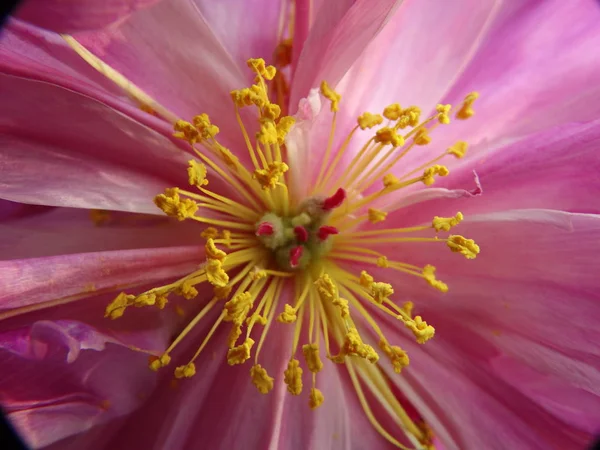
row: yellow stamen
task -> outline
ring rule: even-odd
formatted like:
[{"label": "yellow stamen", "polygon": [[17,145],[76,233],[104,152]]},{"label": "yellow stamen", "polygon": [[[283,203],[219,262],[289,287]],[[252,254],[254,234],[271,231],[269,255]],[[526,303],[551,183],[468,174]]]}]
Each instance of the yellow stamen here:
[{"label": "yellow stamen", "polygon": [[336,113],[339,109],[339,102],[341,99],[341,95],[336,92],[330,87],[326,81],[323,81],[320,86],[320,90],[322,95],[328,99],[331,103],[331,111]]},{"label": "yellow stamen", "polygon": [[475,112],[472,108],[473,103],[478,99],[480,93],[472,92],[466,96],[463,103],[461,107],[455,116],[458,119],[465,120],[473,116]]},{"label": "yellow stamen", "polygon": [[432,222],[432,226],[437,232],[442,231],[449,231],[453,227],[458,225],[463,219],[463,214],[459,212],[453,217],[447,218],[435,216]]},{"label": "yellow stamen", "polygon": [[299,366],[299,362],[296,358],[289,361],[287,368],[284,372],[284,381],[287,386],[288,392],[293,395],[300,395],[302,391],[303,385],[302,381],[302,377],[303,369]]},{"label": "yellow stamen", "polygon": [[252,366],[250,373],[251,377],[253,383],[260,393],[265,394],[269,393],[273,389],[274,383],[274,378],[269,376],[266,370],[260,364],[256,364]]},{"label": "yellow stamen", "polygon": [[467,239],[462,236],[458,235],[452,235],[447,239],[447,244],[451,251],[455,252],[460,253],[468,259],[474,259],[479,254],[480,250],[479,246],[471,239]]}]

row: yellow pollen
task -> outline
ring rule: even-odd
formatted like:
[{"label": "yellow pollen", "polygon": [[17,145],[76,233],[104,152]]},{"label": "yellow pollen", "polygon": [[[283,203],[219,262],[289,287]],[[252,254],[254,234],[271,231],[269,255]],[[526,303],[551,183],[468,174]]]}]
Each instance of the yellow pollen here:
[{"label": "yellow pollen", "polygon": [[337,363],[344,363],[344,356],[358,356],[372,363],[376,363],[379,358],[373,347],[367,344],[364,344],[356,328],[352,327],[348,329],[348,330],[345,336],[343,345],[339,354],[331,357],[332,360]]},{"label": "yellow pollen", "polygon": [[423,344],[424,343],[433,337],[435,333],[435,329],[424,321],[421,316],[417,316],[412,320],[407,320],[404,325],[411,330],[415,336],[418,343]]},{"label": "yellow pollen", "polygon": [[388,213],[383,211],[371,208],[368,211],[368,217],[370,222],[374,224],[384,221],[386,218]]},{"label": "yellow pollen", "polygon": [[466,96],[463,103],[461,107],[455,116],[458,119],[465,120],[473,116],[475,112],[472,108],[473,103],[478,99],[480,93],[472,92]]},{"label": "yellow pollen", "polygon": [[232,288],[231,286],[214,286],[213,289],[214,294],[217,299],[224,299],[228,298],[231,292]]},{"label": "yellow pollen", "polygon": [[464,157],[467,151],[468,145],[465,141],[459,141],[452,146],[448,148],[447,153],[453,155],[458,159],[460,159]]},{"label": "yellow pollen", "polygon": [[324,274],[318,278],[315,284],[319,293],[323,298],[324,300],[333,302],[338,296],[337,288],[336,288],[335,284],[328,274]]},{"label": "yellow pollen", "polygon": [[223,269],[221,260],[216,259],[209,259],[206,264],[205,268],[208,282],[214,286],[221,287],[225,287],[229,281],[229,278],[227,274]]},{"label": "yellow pollen", "polygon": [[285,138],[295,123],[295,118],[290,116],[283,116],[278,122],[276,126],[277,137],[277,141],[279,145],[283,145],[285,142]]},{"label": "yellow pollen", "polygon": [[180,284],[176,290],[176,293],[180,295],[189,300],[194,298],[198,295],[198,291],[189,281],[185,281]]},{"label": "yellow pollen", "polygon": [[219,132],[219,128],[211,123],[208,114],[204,113],[193,117],[193,122],[194,126],[200,133],[203,138],[206,139],[214,138]]},{"label": "yellow pollen", "polygon": [[182,120],[178,120],[174,126],[175,133],[172,135],[175,137],[186,141],[193,145],[194,144],[199,141],[201,136],[199,131],[190,123],[186,121]]},{"label": "yellow pollen", "polygon": [[[448,287],[443,281],[437,280],[435,276],[435,272],[436,268],[431,265],[426,265],[423,269],[422,274],[427,283],[431,286],[440,291],[444,293],[448,291]],[[412,310],[412,303],[411,308]],[[407,314],[410,315],[410,313]]]},{"label": "yellow pollen", "polygon": [[319,389],[315,388],[311,388],[309,399],[309,407],[314,410],[315,409],[322,405],[323,401],[324,401],[324,397],[322,393]]},{"label": "yellow pollen", "polygon": [[242,325],[253,305],[254,300],[250,292],[245,292],[235,296],[223,306],[226,313],[224,320],[230,322],[232,322],[237,325]]},{"label": "yellow pollen", "polygon": [[266,370],[259,364],[255,364],[250,371],[251,380],[260,393],[265,394],[269,393],[273,388],[274,382],[274,378],[269,376]]},{"label": "yellow pollen", "polygon": [[106,308],[104,317],[109,317],[114,320],[123,316],[125,310],[131,303],[135,296],[126,294],[127,293],[121,292]]},{"label": "yellow pollen", "polygon": [[188,172],[188,181],[190,185],[195,186],[199,188],[203,186],[208,184],[208,180],[206,178],[207,170],[205,165],[194,160],[190,160],[188,163],[189,165],[187,170]]},{"label": "yellow pollen", "polygon": [[383,178],[383,184],[385,188],[392,187],[399,184],[401,182],[400,181],[397,177],[392,174],[386,174]]},{"label": "yellow pollen", "polygon": [[268,165],[268,169],[259,169],[255,170],[254,174],[254,178],[259,182],[263,190],[269,190],[275,188],[281,176],[288,170],[288,166],[284,163],[275,162]]},{"label": "yellow pollen", "polygon": [[206,255],[208,259],[213,259],[223,261],[227,255],[225,252],[217,248],[212,238],[208,238],[207,243],[206,241],[205,247]]},{"label": "yellow pollen", "polygon": [[357,120],[359,126],[362,130],[369,129],[377,125],[382,124],[383,120],[382,116],[378,114],[374,114],[366,112],[359,116]]},{"label": "yellow pollen", "polygon": [[385,145],[390,144],[394,147],[404,146],[404,139],[402,135],[397,134],[395,129],[387,127],[384,127],[377,130],[374,141]]},{"label": "yellow pollen", "polygon": [[414,142],[415,144],[420,146],[424,146],[430,143],[431,142],[431,138],[428,133],[427,129],[423,127],[419,129],[416,133],[414,137]]},{"label": "yellow pollen", "polygon": [[297,318],[297,312],[293,307],[288,304],[284,304],[284,311],[278,316],[276,320],[282,323],[285,323],[289,324],[295,322]]},{"label": "yellow pollen", "polygon": [[154,199],[154,203],[167,215],[171,217],[176,217],[180,222],[190,217],[193,217],[198,208],[198,204],[190,199],[181,199],[178,192],[178,188],[167,188],[164,194],[157,195]]},{"label": "yellow pollen", "polygon": [[164,354],[159,357],[157,357],[153,356],[149,358],[149,368],[154,371],[158,371],[159,369],[164,367],[168,365],[171,361],[171,357],[167,354]]},{"label": "yellow pollen", "polygon": [[462,236],[458,235],[451,235],[448,239],[447,244],[451,251],[459,253],[466,257],[468,259],[474,259],[479,254],[480,250],[479,246],[471,239],[467,239]]},{"label": "yellow pollen", "polygon": [[421,111],[417,106],[412,106],[403,110],[398,120],[397,127],[403,129],[409,126],[414,127],[419,124]]},{"label": "yellow pollen", "polygon": [[442,231],[449,231],[453,227],[458,225],[464,218],[462,213],[458,212],[454,217],[447,218],[435,216],[432,222],[432,226],[437,232]]},{"label": "yellow pollen", "polygon": [[284,381],[287,386],[288,392],[293,395],[300,395],[302,391],[303,385],[302,381],[302,377],[303,369],[299,366],[299,362],[296,358],[289,361],[287,368],[284,372]]},{"label": "yellow pollen", "polygon": [[363,269],[360,274],[360,280],[359,278],[360,285],[366,288],[371,289],[371,287],[374,281],[374,278],[369,274],[365,271]]},{"label": "yellow pollen", "polygon": [[252,58],[247,61],[248,67],[256,73],[261,76],[267,80],[272,80],[276,73],[276,68],[273,66],[267,66],[263,58]]},{"label": "yellow pollen", "polygon": [[331,111],[336,113],[339,109],[339,102],[341,99],[341,95],[336,92],[330,87],[326,81],[322,81],[320,88],[321,94],[328,99],[331,103]]},{"label": "yellow pollen", "polygon": [[381,282],[373,282],[371,285],[371,294],[376,302],[380,304],[385,300],[388,300],[388,297],[394,293],[394,290],[390,284]]},{"label": "yellow pollen", "polygon": [[390,267],[389,264],[388,258],[386,256],[382,256],[377,258],[376,263],[377,266],[382,268],[386,268]]},{"label": "yellow pollen", "polygon": [[394,103],[384,108],[383,115],[386,119],[394,121],[399,119],[402,113],[402,109],[400,105],[398,103]]},{"label": "yellow pollen", "polygon": [[404,303],[401,309],[408,317],[412,317],[412,313],[414,305],[413,302],[409,301],[408,301]]},{"label": "yellow pollen", "polygon": [[251,349],[255,342],[252,338],[247,338],[244,343],[236,347],[229,349],[227,356],[227,360],[229,365],[234,365],[241,364],[248,360],[250,356]]},{"label": "yellow pollen", "polygon": [[338,297],[333,300],[333,305],[337,307],[340,311],[341,317],[345,318],[349,317],[349,311],[348,300]]},{"label": "yellow pollen", "polygon": [[434,175],[442,176],[446,176],[450,173],[446,166],[439,165],[435,165],[424,170],[422,182],[428,186],[434,184],[435,180]]},{"label": "yellow pollen", "polygon": [[262,115],[267,118],[273,121],[280,117],[281,112],[281,109],[279,105],[270,103],[263,108]]},{"label": "yellow pollen", "polygon": [[381,339],[379,343],[379,347],[390,360],[394,369],[395,373],[401,373],[403,368],[409,365],[409,358],[407,354],[404,350],[397,346],[390,346],[386,340]]},{"label": "yellow pollen", "polygon": [[180,379],[185,378],[189,378],[193,377],[196,373],[196,368],[194,363],[192,362],[182,366],[177,367],[174,372],[175,378]]},{"label": "yellow pollen", "polygon": [[205,230],[200,233],[201,237],[208,239],[210,238],[215,239],[218,237],[219,233],[217,229],[213,227],[207,227]]},{"label": "yellow pollen", "polygon": [[450,120],[449,113],[451,109],[451,105],[447,104],[446,105],[438,104],[436,108],[437,112],[439,113],[438,115],[438,119],[439,123],[444,124],[449,124]]},{"label": "yellow pollen", "polygon": [[321,371],[323,367],[323,364],[320,358],[319,353],[319,349],[318,344],[315,343],[303,345],[302,349],[307,366],[309,370],[313,373],[317,373]]}]

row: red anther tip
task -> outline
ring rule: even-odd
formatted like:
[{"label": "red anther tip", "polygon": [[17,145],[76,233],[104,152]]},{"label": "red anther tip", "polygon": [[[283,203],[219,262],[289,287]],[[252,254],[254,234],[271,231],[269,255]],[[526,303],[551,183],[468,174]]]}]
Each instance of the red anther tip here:
[{"label": "red anther tip", "polygon": [[346,198],[346,193],[343,188],[339,188],[331,197],[326,198],[323,202],[322,210],[329,211],[340,206]]},{"label": "red anther tip", "polygon": [[339,230],[335,227],[325,225],[320,227],[317,233],[319,239],[322,241],[326,240],[330,235],[339,234]]},{"label": "red anther tip", "polygon": [[300,243],[304,243],[307,242],[308,238],[308,232],[304,226],[299,225],[294,228],[294,232],[297,239]]},{"label": "red anther tip", "polygon": [[301,246],[296,246],[291,249],[289,254],[290,258],[290,266],[293,268],[297,267],[303,254],[303,247]]},{"label": "red anther tip", "polygon": [[263,222],[258,225],[258,226],[256,230],[256,236],[265,236],[272,235],[274,232],[274,227],[271,223],[267,222]]}]

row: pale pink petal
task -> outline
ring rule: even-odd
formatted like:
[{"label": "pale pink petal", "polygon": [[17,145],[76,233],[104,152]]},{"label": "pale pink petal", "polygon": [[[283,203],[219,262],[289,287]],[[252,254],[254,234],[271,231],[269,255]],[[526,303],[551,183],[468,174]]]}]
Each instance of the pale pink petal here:
[{"label": "pale pink petal", "polygon": [[335,86],[371,41],[381,30],[384,25],[392,16],[400,2],[393,0],[360,0],[356,1],[346,0],[342,2],[323,2],[308,36],[302,47],[302,52],[300,56],[293,76],[290,103],[293,112],[300,99],[307,96],[310,89],[318,86],[325,79],[331,86]]},{"label": "pale pink petal", "polygon": [[100,2],[93,0],[26,0],[17,8],[16,16],[37,26],[58,32],[67,33],[84,30],[102,28],[125,19],[136,10],[150,5],[158,0],[107,0]]},{"label": "pale pink petal", "polygon": [[245,66],[246,62],[249,58],[262,58],[269,63],[274,63],[273,55],[276,47],[282,40],[284,21],[284,15],[288,12],[289,2],[281,0],[226,0],[217,2],[210,0],[193,0],[216,36],[237,64],[241,67]]},{"label": "pale pink petal", "polygon": [[147,358],[145,354],[132,352],[117,341],[80,322],[66,321],[59,322],[39,321],[28,327],[0,332],[0,358],[3,367],[11,367],[4,374],[0,383],[0,403],[9,419],[31,447],[38,448],[48,445],[70,435],[82,432],[96,425],[129,413],[140,405],[144,397],[154,388],[155,375],[143,365]]},{"label": "pale pink petal", "polygon": [[153,216],[113,212],[109,212],[106,222],[94,223],[89,210],[65,208],[45,208],[44,212],[30,213],[22,217],[14,218],[0,223],[0,234],[4,237],[0,243],[0,254],[3,259],[18,259],[89,252],[166,247],[198,243],[198,234],[202,227],[196,223],[181,222],[161,216]]},{"label": "pale pink petal", "polygon": [[498,22],[463,74],[443,103],[460,103],[465,95],[473,90],[481,94],[475,105],[476,116],[465,122],[456,121],[439,131],[444,133],[438,140],[442,148],[455,140],[466,140],[474,146],[472,154],[510,142],[519,137],[563,123],[590,120],[598,117],[600,62],[588,56],[596,51],[600,37],[600,30],[597,25],[600,18],[600,8],[595,0],[581,0],[570,2],[552,0],[527,2],[520,5]]},{"label": "pale pink petal", "polygon": [[[0,196],[6,199],[28,203],[143,212],[156,214],[160,212],[152,202],[153,197],[168,187],[184,183],[186,154],[161,134],[97,101],[51,84],[1,74],[2,81],[1,125],[4,131],[0,163],[2,167]],[[39,118],[32,127],[31,117]]]}]

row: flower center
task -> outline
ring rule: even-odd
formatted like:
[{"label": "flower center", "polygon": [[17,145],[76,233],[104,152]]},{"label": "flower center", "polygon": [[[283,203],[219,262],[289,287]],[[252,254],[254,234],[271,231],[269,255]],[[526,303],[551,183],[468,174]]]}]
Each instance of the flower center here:
[{"label": "flower center", "polygon": [[[255,75],[255,85],[231,92],[236,118],[247,148],[247,164],[217,140],[219,128],[203,113],[189,121],[177,120],[174,136],[187,142],[197,158],[189,161],[188,178],[194,191],[173,187],[154,198],[156,205],[170,217],[204,223],[206,260],[198,270],[170,284],[135,295],[121,294],[106,308],[106,316],[115,319],[122,316],[128,307],[166,306],[170,293],[192,300],[198,295],[198,284],[212,285],[212,296],[163,353],[151,358],[150,366],[154,371],[169,365],[173,351],[200,321],[216,308],[218,316],[191,359],[174,369],[176,379],[193,377],[196,372],[195,362],[222,323],[230,323],[227,358],[230,365],[242,364],[255,355],[249,376],[258,390],[265,394],[273,390],[275,380],[259,362],[260,353],[275,321],[292,328],[289,363],[282,377],[289,393],[299,396],[303,390],[304,371],[309,370],[311,386],[308,402],[312,409],[321,405],[326,395],[317,387],[317,374],[324,368],[323,355],[332,362],[345,365],[367,416],[380,429],[363,394],[363,386],[375,387],[396,414],[409,437],[424,442],[427,434],[407,416],[377,366],[380,356],[387,358],[397,373],[409,364],[409,357],[401,347],[391,344],[378,324],[378,317],[388,315],[420,343],[430,340],[436,331],[421,316],[413,314],[413,302],[398,303],[392,284],[375,280],[366,270],[369,266],[417,278],[444,293],[449,287],[435,277],[435,266],[420,266],[396,260],[385,251],[387,246],[405,242],[419,242],[445,246],[471,260],[480,252],[476,243],[457,234],[442,238],[434,234],[448,231],[464,219],[460,212],[453,217],[434,217],[429,224],[407,228],[369,228],[386,220],[390,212],[382,199],[401,189],[419,183],[430,186],[437,176],[447,176],[448,168],[437,164],[443,157],[463,157],[467,146],[461,141],[427,163],[398,176],[389,172],[413,147],[429,145],[434,128],[450,123],[451,105],[439,105],[432,116],[420,121],[420,108],[391,104],[380,114],[364,113],[338,149],[333,147],[340,96],[323,81],[319,94],[329,101],[332,116],[330,137],[311,193],[305,200],[295,201],[294,183],[286,143],[291,143],[296,118],[281,115],[282,107],[270,101],[268,84],[277,74],[275,67],[266,65],[262,59],[249,59],[248,66]],[[338,169],[358,129],[371,134],[343,171]],[[239,110],[252,106],[259,113],[254,141]],[[469,94],[454,117],[464,120],[473,114],[472,105],[478,94]],[[227,196],[209,189],[208,175],[222,179],[231,189]],[[295,292],[293,304],[282,304],[282,290]],[[297,357],[302,338],[302,362]],[[381,433],[392,442],[401,445],[388,434]],[[373,189],[379,180],[383,187]]]}]

